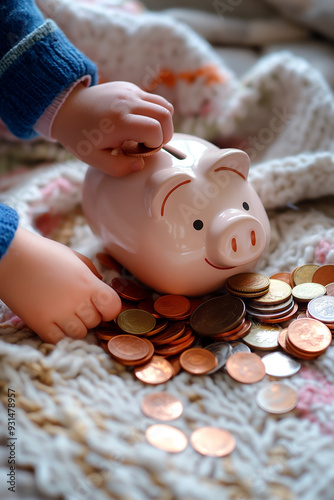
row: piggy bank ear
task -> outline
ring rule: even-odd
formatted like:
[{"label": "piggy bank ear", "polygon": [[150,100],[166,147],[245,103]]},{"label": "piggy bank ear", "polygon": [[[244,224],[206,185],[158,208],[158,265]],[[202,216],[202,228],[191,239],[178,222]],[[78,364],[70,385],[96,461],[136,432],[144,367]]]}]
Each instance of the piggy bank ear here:
[{"label": "piggy bank ear", "polygon": [[231,171],[236,173],[239,175],[245,180],[247,179],[250,165],[250,161],[249,157],[246,152],[236,149],[222,149],[218,150],[208,150],[203,156],[204,163],[203,170],[211,174],[215,172],[224,171]]},{"label": "piggy bank ear", "polygon": [[192,179],[191,175],[182,171],[175,170],[168,168],[170,169],[165,169],[155,172],[150,178],[146,186],[145,195],[145,207],[150,216],[157,217],[163,217],[166,204],[172,203],[172,195],[176,189],[180,188],[186,184],[190,183]]}]

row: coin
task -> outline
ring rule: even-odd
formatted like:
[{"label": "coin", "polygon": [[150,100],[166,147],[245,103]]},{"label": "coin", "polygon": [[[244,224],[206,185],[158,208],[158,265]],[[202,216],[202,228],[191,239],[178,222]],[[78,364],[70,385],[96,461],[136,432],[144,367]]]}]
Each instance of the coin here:
[{"label": "coin", "polygon": [[188,442],[187,438],[184,433],[180,430],[172,426],[164,424],[154,424],[147,429],[145,434],[147,439],[150,444],[160,449],[168,452],[175,453],[183,451],[187,446]]},{"label": "coin", "polygon": [[325,295],[311,300],[308,304],[308,312],[313,318],[326,323],[334,323],[334,296]]},{"label": "coin", "polygon": [[269,278],[266,276],[259,273],[250,272],[248,273],[240,273],[232,276],[227,279],[227,284],[231,290],[247,293],[260,292],[268,289],[270,284]]},{"label": "coin", "polygon": [[138,143],[134,141],[125,141],[121,147],[121,149],[122,153],[128,156],[135,157],[141,157],[150,156],[156,153],[157,152],[162,148],[163,144],[156,148],[150,148],[146,147],[143,143]]},{"label": "coin", "polygon": [[270,279],[270,285],[269,290],[266,294],[261,297],[254,299],[250,301],[249,305],[266,304],[277,304],[284,301],[288,300],[291,295],[292,291],[290,285],[280,280]]},{"label": "coin", "polygon": [[121,297],[131,301],[140,301],[144,300],[147,296],[147,291],[142,287],[138,284],[131,280],[121,277],[117,277],[112,279],[111,284],[112,288],[115,289],[120,296]]},{"label": "coin", "polygon": [[332,296],[334,296],[334,282],[332,283],[330,283],[326,285],[326,291],[327,295]]},{"label": "coin", "polygon": [[325,324],[317,320],[306,318],[304,319],[298,319],[292,322],[288,327],[287,340],[289,340],[293,346],[303,352],[314,354],[321,352],[330,345],[332,338],[331,332]]},{"label": "coin", "polygon": [[216,340],[221,340],[228,341],[228,342],[242,338],[246,336],[249,332],[251,328],[252,322],[250,319],[246,319],[244,323],[243,324],[242,328],[235,333],[231,334],[230,333],[228,334],[224,333],[219,335],[215,335],[213,338]]},{"label": "coin", "polygon": [[120,313],[117,317],[117,324],[121,329],[123,331],[130,334],[139,335],[144,335],[153,330],[156,324],[156,320],[151,314],[146,311],[138,309],[129,309]]},{"label": "coin", "polygon": [[312,282],[312,278],[315,272],[319,267],[319,265],[315,264],[306,264],[297,267],[294,272],[294,278],[293,276],[294,285],[298,285],[304,283]]},{"label": "coin", "polygon": [[161,316],[169,318],[174,318],[185,315],[191,308],[191,304],[190,300],[186,297],[178,295],[163,295],[157,299],[154,303],[154,308]]},{"label": "coin", "polygon": [[287,351],[286,340],[287,332],[287,328],[283,328],[279,333],[278,340],[278,342],[281,348],[285,351]]},{"label": "coin", "polygon": [[258,406],[265,411],[269,413],[276,414],[281,414],[286,413],[292,410],[296,407],[298,400],[297,392],[291,387],[283,383],[279,382],[275,382],[267,385],[261,388],[257,394],[256,399]]},{"label": "coin", "polygon": [[156,325],[153,330],[152,330],[149,332],[147,332],[146,336],[152,338],[150,337],[154,336],[163,331],[168,327],[168,320],[164,318],[157,320]]},{"label": "coin", "polygon": [[251,311],[255,313],[270,314],[282,311],[284,311],[294,302],[292,296],[287,300],[278,304],[266,305],[262,304],[258,304],[255,306],[249,306],[247,303],[247,310]]},{"label": "coin", "polygon": [[234,328],[238,325],[245,315],[245,304],[240,298],[228,295],[224,295],[209,299],[196,308],[190,317],[190,327],[199,335],[212,336],[226,332]]},{"label": "coin", "polygon": [[277,279],[285,282],[290,285],[291,281],[291,277],[290,273],[286,272],[280,272],[275,274],[271,276],[270,275],[270,279]]},{"label": "coin", "polygon": [[309,301],[315,298],[315,297],[319,297],[326,294],[326,287],[318,283],[306,282],[302,283],[297,285],[292,289],[292,294],[296,300],[301,301]]},{"label": "coin", "polygon": [[262,357],[262,362],[264,363],[267,375],[275,377],[287,377],[291,376],[299,371],[302,365],[297,361],[281,352],[277,351],[276,352],[270,353]]},{"label": "coin", "polygon": [[193,432],[190,438],[190,442],[193,448],[202,455],[216,457],[222,457],[230,454],[235,449],[236,443],[234,436],[229,431],[216,427],[202,427]]},{"label": "coin", "polygon": [[172,341],[181,337],[185,330],[185,323],[181,322],[176,322],[178,323],[173,323],[171,324],[165,329],[160,333],[154,336],[155,337],[150,337],[151,342],[155,345],[162,345]]},{"label": "coin", "polygon": [[108,348],[110,353],[114,356],[121,360],[129,361],[132,360],[136,360],[144,358],[149,352],[149,348],[146,342],[142,339],[138,337],[131,335],[125,335],[121,334],[112,338],[108,342]]},{"label": "coin", "polygon": [[283,309],[278,311],[265,313],[261,312],[260,313],[255,310],[255,309],[247,307],[247,312],[254,318],[261,322],[266,322],[264,321],[269,319],[269,320],[277,318],[277,321],[279,321],[279,318],[285,316],[291,312],[297,310],[293,301],[291,301],[291,302],[288,306]]},{"label": "coin", "polygon": [[319,267],[315,272],[312,278],[312,282],[319,283],[325,286],[330,283],[334,282],[334,265],[330,264],[326,265],[324,265]]},{"label": "coin", "polygon": [[169,380],[173,375],[173,369],[171,364],[164,357],[154,355],[149,362],[145,364],[135,368],[134,372],[136,377],[140,380],[146,383],[151,384],[158,384],[163,383]]},{"label": "coin", "polygon": [[150,313],[156,318],[161,318],[161,315],[156,312],[154,308],[154,300],[151,298],[149,298],[145,300],[138,303],[138,308],[146,311]]},{"label": "coin", "polygon": [[172,365],[173,371],[173,377],[177,375],[181,370],[181,366],[179,362],[179,354],[168,357],[168,360],[171,365]]},{"label": "coin", "polygon": [[269,318],[263,318],[260,320],[264,323],[272,324],[279,323],[283,323],[290,320],[294,317],[298,310],[298,304],[294,304],[292,310],[288,313],[283,316],[276,317],[272,318],[268,317]]},{"label": "coin", "polygon": [[250,292],[246,292],[236,291],[229,286],[227,282],[225,285],[226,290],[233,295],[243,298],[248,299],[260,297],[267,293],[268,289],[264,290],[265,291]]},{"label": "coin", "polygon": [[194,374],[200,375],[205,374],[217,367],[218,361],[215,355],[211,352],[205,349],[201,348],[192,348],[183,352],[180,357],[180,363],[182,368],[188,372]]},{"label": "coin", "polygon": [[250,384],[258,382],[264,378],[265,374],[265,367],[260,357],[256,353],[237,352],[229,357],[226,363],[226,370],[230,377],[239,382],[246,384]]},{"label": "coin", "polygon": [[232,348],[230,344],[226,342],[216,342],[214,343],[209,345],[205,347],[205,349],[213,353],[217,359],[217,366],[207,373],[210,374],[210,375],[221,369],[225,365],[228,358],[232,353]]},{"label": "coin", "polygon": [[168,342],[169,345],[177,345],[183,343],[191,337],[194,337],[194,335],[190,327],[186,327],[185,330],[182,335],[178,338],[174,340]]},{"label": "coin", "polygon": [[159,346],[155,348],[155,352],[159,355],[169,357],[167,356],[175,355],[181,353],[191,346],[195,341],[196,337],[193,335],[189,337],[183,342],[178,344],[169,344],[165,346]]},{"label": "coin", "polygon": [[180,400],[174,396],[165,392],[159,392],[157,393],[149,394],[144,397],[141,404],[141,409],[144,414],[149,417],[159,420],[168,421],[176,419],[182,414],[183,410],[183,406]]},{"label": "coin", "polygon": [[233,354],[237,352],[251,352],[249,347],[245,344],[241,342],[232,342],[228,345],[230,345],[232,350],[231,354]]},{"label": "coin", "polygon": [[249,346],[257,349],[266,350],[270,350],[274,349],[278,347],[278,335],[282,328],[277,325],[273,326],[269,326],[261,323],[252,323],[249,334],[243,337],[243,341]]}]

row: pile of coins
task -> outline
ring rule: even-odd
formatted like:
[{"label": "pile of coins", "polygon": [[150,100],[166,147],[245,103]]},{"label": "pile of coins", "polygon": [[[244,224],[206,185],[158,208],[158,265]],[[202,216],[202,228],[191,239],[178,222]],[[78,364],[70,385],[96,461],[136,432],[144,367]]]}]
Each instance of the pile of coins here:
[{"label": "pile of coins", "polygon": [[[232,379],[244,384],[257,383],[267,375],[278,377],[291,376],[301,368],[298,359],[310,360],[325,353],[331,342],[334,329],[334,265],[317,266],[313,263],[297,267],[290,273],[284,272],[268,277],[258,273],[242,273],[230,277],[222,290],[202,298],[190,298],[178,295],[158,295],[130,277],[113,278],[111,285],[122,298],[122,311],[114,321],[100,324],[94,331],[102,347],[116,360],[134,371],[135,376],[146,384],[163,384],[183,370],[195,375],[211,374],[223,368]],[[121,273],[123,268],[109,256],[102,253],[97,256],[102,265]],[[292,398],[290,402],[271,409],[272,414],[290,410]],[[275,394],[284,396],[288,390],[282,384],[277,386]],[[266,391],[258,399],[259,406],[265,408]],[[274,393],[268,394],[271,402]],[[267,403],[267,412],[271,404]]]}]

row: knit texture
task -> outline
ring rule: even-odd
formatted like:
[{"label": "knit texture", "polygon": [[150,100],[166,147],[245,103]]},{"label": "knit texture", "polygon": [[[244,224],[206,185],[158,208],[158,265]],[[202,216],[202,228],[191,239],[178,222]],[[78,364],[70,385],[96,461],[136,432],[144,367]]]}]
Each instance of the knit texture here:
[{"label": "knit texture", "polygon": [[[267,376],[258,384],[243,385],[233,381],[223,370],[212,376],[194,376],[183,372],[165,384],[155,387],[141,384],[130,370],[114,361],[98,346],[92,332],[82,341],[65,339],[56,346],[45,344],[2,304],[0,304],[0,334],[1,378],[5,389],[0,410],[0,434],[4,443],[0,455],[0,492],[2,498],[12,498],[7,492],[7,387],[16,390],[17,466],[17,499],[108,500],[332,500],[334,484],[333,464],[334,458],[334,344],[322,356],[311,362],[302,362],[302,369],[292,377],[282,380],[298,392],[298,407],[288,414],[275,417],[264,412],[256,404],[257,391],[272,380]],[[269,250],[256,268],[268,276],[307,263],[334,264],[334,153],[333,149],[334,97],[325,80],[306,62],[285,52],[263,58],[240,82],[224,66],[216,62],[217,74],[229,72],[233,85],[205,80],[201,71],[206,62],[216,60],[214,51],[189,30],[146,13],[126,24],[124,17],[101,15],[98,7],[82,8],[81,39],[78,33],[77,16],[71,1],[55,1],[54,17],[62,18],[68,35],[87,47],[105,67],[116,71],[115,53],[122,56],[122,76],[140,80],[149,73],[144,68],[160,61],[154,54],[148,59],[145,47],[152,43],[154,30],[174,49],[164,55],[162,68],[175,67],[173,85],[159,83],[154,91],[168,94],[175,104],[179,130],[199,130],[206,137],[218,132],[222,144],[247,149],[253,162],[249,177],[268,212],[272,232]],[[93,235],[81,212],[81,189],[87,166],[78,161],[61,161],[1,179],[0,200],[16,209],[23,227],[52,237],[91,257],[107,283],[115,274],[96,262],[96,252],[102,250],[101,241]],[[167,454],[146,443],[145,430],[155,421],[144,416],[139,408],[145,394],[166,391],[180,398],[184,405],[184,414],[172,423],[190,437],[192,431],[206,425],[219,426],[231,431],[236,439],[236,448],[230,456],[220,459],[198,455],[190,445],[181,454]],[[217,108],[206,116],[201,114],[202,92]],[[118,30],[118,42],[123,48],[110,49],[114,29]],[[26,150],[26,161],[35,157],[32,150]],[[194,79],[185,79],[190,65]],[[24,164],[22,151],[17,164]],[[129,51],[129,44],[141,50]]]},{"label": "knit texture", "polygon": [[0,260],[5,253],[6,253],[15,234],[18,224],[18,217],[15,211],[10,207],[0,204]]},{"label": "knit texture", "polygon": [[92,76],[92,83],[96,83],[96,69],[93,63],[76,48],[68,40],[52,20],[45,21],[32,0],[27,2],[6,0],[2,6],[0,27],[3,33],[9,34],[1,37],[0,52],[0,83],[1,87],[0,102],[0,115],[2,119],[13,134],[23,139],[28,139],[37,135],[32,127],[45,110],[61,92],[82,76],[88,75]]}]

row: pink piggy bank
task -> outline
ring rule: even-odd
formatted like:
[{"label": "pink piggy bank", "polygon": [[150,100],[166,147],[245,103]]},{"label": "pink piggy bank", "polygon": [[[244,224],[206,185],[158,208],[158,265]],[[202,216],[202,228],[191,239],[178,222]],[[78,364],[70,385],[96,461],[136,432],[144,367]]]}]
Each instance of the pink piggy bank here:
[{"label": "pink piggy bank", "polygon": [[254,189],[247,180],[249,168],[249,157],[245,152],[235,149],[220,149],[208,142],[193,136],[175,133],[173,139],[158,152],[145,158],[145,168],[121,178],[112,177],[94,168],[89,167],[83,188],[83,208],[89,224],[94,232],[101,237],[107,251],[139,280],[161,293],[194,296],[202,295],[215,290],[222,286],[228,277],[237,273],[251,271],[268,246],[270,235],[270,225],[264,208]]}]

